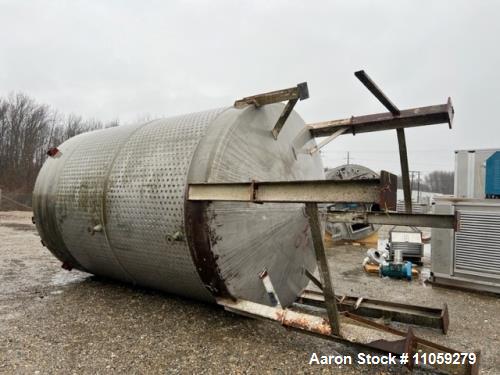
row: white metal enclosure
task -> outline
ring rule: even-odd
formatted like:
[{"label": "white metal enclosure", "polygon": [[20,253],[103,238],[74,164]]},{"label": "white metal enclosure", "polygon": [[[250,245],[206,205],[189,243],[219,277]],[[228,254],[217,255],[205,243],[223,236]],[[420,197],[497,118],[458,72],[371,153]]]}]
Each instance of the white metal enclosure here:
[{"label": "white metal enclosure", "polygon": [[500,293],[500,203],[495,200],[463,199],[452,197],[439,197],[435,207],[435,213],[456,213],[458,219],[456,232],[448,229],[432,229],[432,270],[434,282],[444,284],[459,286],[474,289]]}]

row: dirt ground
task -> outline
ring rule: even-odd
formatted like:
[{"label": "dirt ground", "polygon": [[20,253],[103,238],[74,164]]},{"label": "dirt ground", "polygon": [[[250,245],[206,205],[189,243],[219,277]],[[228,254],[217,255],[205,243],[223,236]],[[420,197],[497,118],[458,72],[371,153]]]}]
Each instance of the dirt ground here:
[{"label": "dirt ground", "polygon": [[[60,263],[41,245],[29,212],[9,211],[0,213],[0,373],[23,373],[34,374],[57,373],[220,373],[401,373],[401,367],[333,366],[308,365],[311,353],[353,355],[357,352],[352,347],[288,331],[271,322],[249,319],[226,312],[220,308],[114,282],[76,271],[67,272],[60,268]],[[446,336],[432,329],[416,328],[417,335],[463,351],[482,350],[481,369],[486,374],[500,374],[500,301],[498,297],[434,287],[426,283],[389,280],[366,274],[359,267],[367,248],[352,246],[337,246],[328,251],[337,293],[370,297],[427,306],[441,306],[446,301],[450,310],[450,330]]]}]

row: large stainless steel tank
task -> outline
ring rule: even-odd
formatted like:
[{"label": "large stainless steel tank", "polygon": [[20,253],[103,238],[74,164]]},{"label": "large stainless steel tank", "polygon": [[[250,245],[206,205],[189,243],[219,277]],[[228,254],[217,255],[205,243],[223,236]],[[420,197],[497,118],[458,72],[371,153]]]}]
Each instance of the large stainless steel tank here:
[{"label": "large stainless steel tank", "polygon": [[214,301],[215,296],[232,296],[266,304],[271,303],[259,275],[266,268],[283,305],[290,304],[307,284],[304,268],[315,269],[315,260],[307,219],[301,204],[263,204],[227,202],[197,203],[186,200],[187,183],[324,179],[320,156],[297,152],[291,145],[295,138],[307,147],[314,146],[314,141],[304,129],[305,123],[296,112],[292,113],[276,141],[270,133],[283,108],[283,104],[272,104],[257,109],[252,106],[242,109],[226,108],[162,119],[139,125],[117,127],[78,135],[59,146],[60,153],[46,161],[36,181],[33,205],[36,225],[43,242],[54,255],[68,266],[92,273],[205,301]]}]

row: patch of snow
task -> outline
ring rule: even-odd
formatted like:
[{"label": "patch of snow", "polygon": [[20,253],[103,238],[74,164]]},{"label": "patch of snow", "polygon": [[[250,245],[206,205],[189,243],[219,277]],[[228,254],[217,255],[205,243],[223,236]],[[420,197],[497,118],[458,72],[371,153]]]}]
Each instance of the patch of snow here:
[{"label": "patch of snow", "polygon": [[89,275],[85,273],[74,270],[72,271],[68,271],[62,270],[57,273],[53,276],[51,281],[51,285],[60,286],[62,286],[78,282],[80,282],[86,279]]}]

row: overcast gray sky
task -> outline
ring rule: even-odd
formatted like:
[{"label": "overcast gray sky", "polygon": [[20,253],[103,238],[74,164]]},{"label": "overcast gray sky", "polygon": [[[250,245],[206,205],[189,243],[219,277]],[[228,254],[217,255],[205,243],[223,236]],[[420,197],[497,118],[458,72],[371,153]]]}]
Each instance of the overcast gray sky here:
[{"label": "overcast gray sky", "polygon": [[[449,131],[446,124],[407,130],[410,169],[426,172],[436,169],[453,170],[454,149],[500,147],[500,126],[497,122],[500,86],[500,2],[490,1],[241,1],[0,1],[0,96],[19,90],[65,113],[73,113],[106,121],[118,118],[122,122],[130,122],[149,114],[153,116],[168,116],[229,105],[237,98],[255,93],[292,86],[303,81],[308,81],[311,97],[296,106],[306,123],[385,111],[354,76],[354,71],[364,68],[400,108],[446,103],[451,95],[456,111],[454,129]],[[343,163],[347,150],[351,151],[351,160],[377,170],[386,169],[399,173],[396,133],[392,131],[340,137],[324,149],[325,165],[332,166]]]}]

